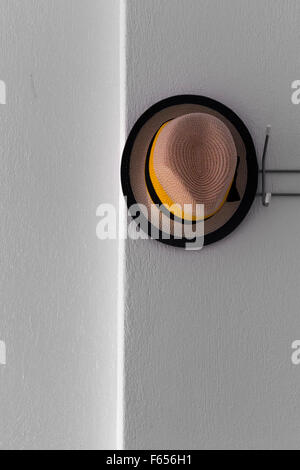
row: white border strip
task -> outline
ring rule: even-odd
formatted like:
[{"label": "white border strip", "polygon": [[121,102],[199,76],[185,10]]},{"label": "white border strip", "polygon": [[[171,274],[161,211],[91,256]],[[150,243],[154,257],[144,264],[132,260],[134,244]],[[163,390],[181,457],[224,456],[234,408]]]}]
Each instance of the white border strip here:
[{"label": "white border strip", "polygon": [[[123,234],[126,229],[126,211],[125,204],[120,185],[119,188],[119,248],[118,289],[118,335],[117,366],[118,370],[117,385],[117,450],[124,450],[124,336],[125,332],[124,323],[125,319],[124,310],[124,303],[125,299],[124,292],[124,282],[125,278],[124,274],[125,266],[125,238]],[[120,156],[122,152],[125,142],[126,136],[126,9],[126,0],[121,0],[120,3]]]}]

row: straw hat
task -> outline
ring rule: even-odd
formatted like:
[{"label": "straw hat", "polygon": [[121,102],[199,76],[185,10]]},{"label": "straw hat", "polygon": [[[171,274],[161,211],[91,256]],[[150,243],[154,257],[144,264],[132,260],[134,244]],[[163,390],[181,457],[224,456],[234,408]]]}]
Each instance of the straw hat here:
[{"label": "straw hat", "polygon": [[[123,191],[127,199],[128,207],[138,204],[142,207],[139,222],[142,229],[151,236],[158,233],[157,239],[173,246],[185,247],[191,240],[197,224],[202,224],[202,244],[207,245],[223,238],[233,231],[242,221],[247,214],[254,200],[257,189],[258,169],[256,154],[253,142],[249,132],[239,117],[232,111],[220,103],[206,97],[187,95],[170,98],[162,101],[153,106],[141,116],[129,135],[123,154],[121,174]],[[192,233],[187,236],[188,230]]]}]

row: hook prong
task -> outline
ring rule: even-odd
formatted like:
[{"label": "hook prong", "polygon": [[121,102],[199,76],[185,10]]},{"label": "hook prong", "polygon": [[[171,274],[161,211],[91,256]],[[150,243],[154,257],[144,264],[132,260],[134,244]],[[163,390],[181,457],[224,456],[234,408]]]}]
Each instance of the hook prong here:
[{"label": "hook prong", "polygon": [[266,129],[266,134],[264,147],[262,159],[262,202],[265,207],[269,207],[271,200],[271,193],[267,193],[266,190],[266,160],[268,149],[270,137],[271,130],[271,126],[269,124]]}]

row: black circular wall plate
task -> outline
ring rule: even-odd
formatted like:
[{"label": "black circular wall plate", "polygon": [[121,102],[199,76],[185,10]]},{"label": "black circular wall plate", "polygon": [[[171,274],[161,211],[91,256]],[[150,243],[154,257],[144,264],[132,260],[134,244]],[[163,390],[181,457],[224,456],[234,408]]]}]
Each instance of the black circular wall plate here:
[{"label": "black circular wall plate", "polygon": [[[133,127],[128,137],[123,153],[121,167],[121,180],[123,193],[127,200],[128,209],[134,205],[138,204],[134,196],[130,180],[130,160],[133,147],[136,138],[141,129],[149,119],[162,110],[168,107],[185,104],[195,104],[207,107],[218,112],[231,122],[240,135],[245,145],[248,177],[245,192],[238,208],[231,218],[222,226],[215,231],[204,236],[204,246],[214,243],[224,238],[233,232],[241,223],[248,213],[255,199],[258,185],[258,167],[256,151],[250,132],[237,114],[225,105],[208,97],[195,95],[178,95],[163,100],[155,104],[145,111]],[[190,244],[192,240],[184,238],[180,239],[172,237],[167,240],[163,232],[159,231],[159,237],[157,240],[165,244],[177,247],[185,248],[186,244]],[[139,221],[144,220],[140,227],[151,237],[152,230],[151,223],[141,215]]]}]

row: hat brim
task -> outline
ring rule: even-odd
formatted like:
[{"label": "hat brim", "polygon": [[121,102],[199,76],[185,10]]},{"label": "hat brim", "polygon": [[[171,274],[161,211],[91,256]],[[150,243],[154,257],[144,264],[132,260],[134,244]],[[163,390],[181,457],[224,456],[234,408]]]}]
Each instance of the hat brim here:
[{"label": "hat brim", "polygon": [[[145,165],[149,146],[154,135],[164,122],[182,115],[197,112],[207,113],[217,117],[225,123],[229,129],[234,140],[240,160],[236,182],[238,191],[240,195],[240,201],[228,202],[212,217],[204,222],[204,239],[201,244],[208,245],[224,238],[236,229],[248,214],[256,195],[258,182],[258,167],[255,147],[251,135],[243,122],[234,112],[224,105],[210,98],[194,95],[180,95],[163,100],[153,106],[144,113],[135,124],[127,140],[122,158],[121,173],[122,188],[129,209],[133,206],[139,204],[148,209],[138,217],[142,229],[151,237],[155,232],[155,238],[168,245],[185,248],[187,243],[191,244],[191,239],[183,237],[179,239],[174,236],[177,221],[169,221],[170,232],[166,233],[163,227],[168,226],[163,219],[169,217],[153,207],[153,203],[147,190],[145,179]],[[151,222],[147,217],[151,212]]]}]

